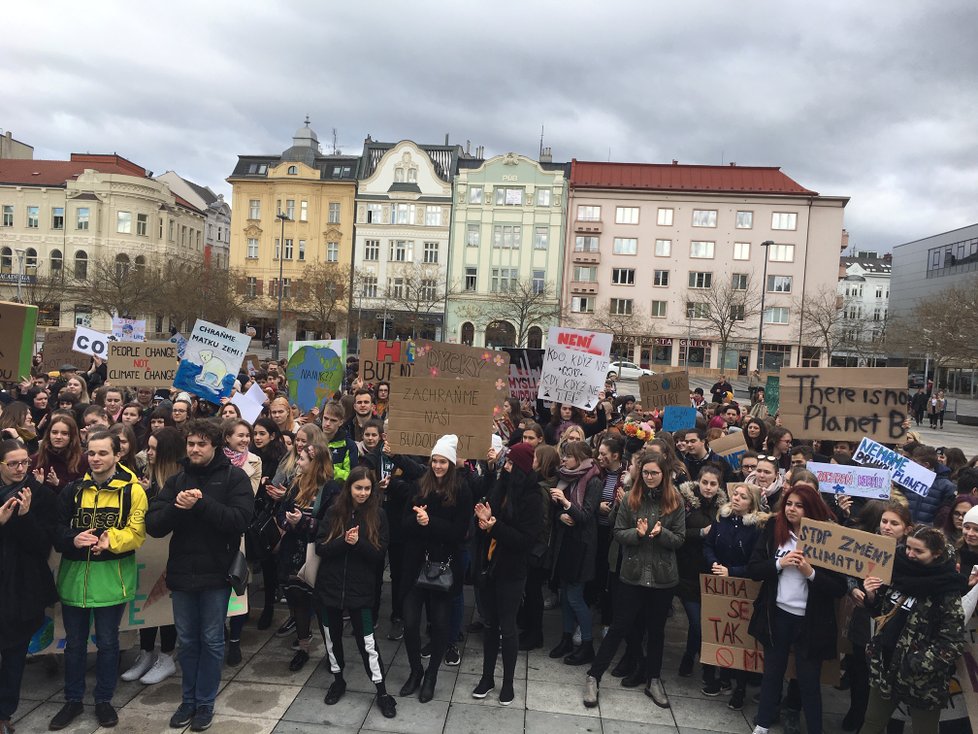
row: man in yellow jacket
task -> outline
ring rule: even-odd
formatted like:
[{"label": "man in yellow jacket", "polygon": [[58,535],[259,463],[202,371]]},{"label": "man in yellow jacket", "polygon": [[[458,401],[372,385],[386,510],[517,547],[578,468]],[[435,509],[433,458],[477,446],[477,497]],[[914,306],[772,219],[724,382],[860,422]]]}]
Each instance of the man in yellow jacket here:
[{"label": "man in yellow jacket", "polygon": [[95,710],[100,726],[111,727],[119,721],[111,702],[118,677],[119,653],[119,628],[126,604],[134,599],[137,581],[135,552],[145,540],[146,495],[136,476],[118,462],[121,455],[119,437],[100,430],[89,437],[87,456],[90,469],[83,477],[61,491],[55,546],[62,554],[57,580],[66,635],[65,654],[65,704],[49,723],[49,730],[65,729],[82,712],[90,621],[94,616],[97,653],[95,699]]}]

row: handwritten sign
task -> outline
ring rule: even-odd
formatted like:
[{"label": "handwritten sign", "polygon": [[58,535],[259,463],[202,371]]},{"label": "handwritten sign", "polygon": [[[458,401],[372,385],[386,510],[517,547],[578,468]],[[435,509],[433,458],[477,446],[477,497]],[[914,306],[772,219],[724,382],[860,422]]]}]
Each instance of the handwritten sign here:
[{"label": "handwritten sign", "polygon": [[58,370],[65,364],[74,364],[76,358],[73,346],[75,335],[74,330],[53,330],[46,333],[43,344],[41,369],[46,372]]},{"label": "handwritten sign", "polygon": [[858,578],[878,577],[886,584],[890,583],[896,548],[895,539],[846,527],[833,523],[802,519],[799,537],[798,547],[813,566],[824,568]]},{"label": "handwritten sign", "polygon": [[249,376],[252,377],[260,370],[260,359],[257,354],[250,353],[245,355],[243,362],[245,368]]},{"label": "handwritten sign", "polygon": [[742,457],[748,449],[744,435],[742,431],[737,431],[710,442],[709,448],[727,461],[735,471],[739,470]]},{"label": "handwritten sign", "polygon": [[695,408],[691,407],[677,406],[666,406],[663,415],[663,419],[662,426],[663,430],[673,433],[680,430],[695,428],[697,412]]},{"label": "handwritten sign", "polygon": [[79,325],[76,329],[72,348],[75,352],[98,357],[104,360],[108,355],[108,336],[92,329]]},{"label": "handwritten sign", "polygon": [[509,396],[522,402],[532,404],[537,398],[545,352],[541,349],[527,349],[507,348],[502,350],[510,356],[509,375]]},{"label": "handwritten sign", "polygon": [[336,340],[324,343],[322,347],[309,345],[298,348],[289,358],[286,371],[289,401],[306,412],[332,398],[340,387],[345,373],[345,340]]},{"label": "handwritten sign", "polygon": [[903,488],[925,496],[935,480],[936,476],[934,472],[891,449],[865,437],[859,444],[853,457],[855,461],[863,465],[884,468],[892,471],[892,481]]},{"label": "handwritten sign", "polygon": [[34,342],[38,313],[38,307],[9,302],[0,301],[0,381],[17,381],[24,376],[29,378],[34,350]]},{"label": "handwritten sign", "polygon": [[307,340],[291,341],[288,343],[287,358],[289,359],[300,349],[306,347],[323,348],[330,349],[339,354],[345,355],[345,339],[321,339],[319,340]]},{"label": "handwritten sign", "polygon": [[117,317],[113,317],[111,324],[112,337],[118,341],[137,342],[141,342],[145,341],[146,327],[146,320],[141,320]]},{"label": "handwritten sign", "polygon": [[598,392],[603,388],[610,361],[609,357],[612,341],[610,334],[554,326],[550,327],[547,346],[537,395],[538,399],[577,406],[589,411],[598,404]]},{"label": "handwritten sign", "polygon": [[250,337],[245,333],[238,332],[219,325],[198,319],[188,340],[183,358],[177,370],[173,386],[199,396],[213,403],[218,403],[222,397],[230,397],[237,374],[250,342]]},{"label": "handwritten sign", "polygon": [[358,376],[365,382],[375,384],[382,379],[395,384],[398,379],[408,377],[472,379],[508,380],[509,368],[509,355],[505,352],[421,339],[405,341],[363,339],[361,345]]},{"label": "handwritten sign", "polygon": [[494,407],[499,399],[497,383],[489,380],[461,380],[457,381],[419,377],[415,378],[401,378],[391,387],[389,420],[386,437],[387,442],[395,453],[426,457],[439,438],[447,434],[455,434],[459,437],[458,456],[465,459],[478,459],[484,457],[490,446],[493,424]]},{"label": "handwritten sign", "polygon": [[187,344],[187,340],[181,333],[177,332],[170,337],[169,341],[177,346],[178,356],[181,360],[184,356]]},{"label": "handwritten sign", "polygon": [[176,367],[178,362],[176,345],[169,342],[110,342],[107,366],[107,380],[111,385],[134,387],[162,387],[171,385],[176,375]]},{"label": "handwritten sign", "polygon": [[809,461],[806,467],[818,477],[820,491],[827,494],[852,496],[880,500],[888,500],[891,494],[891,471],[882,469],[814,462]]},{"label": "handwritten sign", "polygon": [[753,612],[753,602],[758,595],[761,583],[749,579],[700,574],[701,598],[701,619],[702,639],[700,655],[702,663],[724,668],[730,668],[755,672],[763,672],[763,647],[747,632]]},{"label": "handwritten sign", "polygon": [[780,371],[780,412],[782,423],[796,438],[834,440],[859,440],[866,435],[883,443],[901,441],[905,433],[904,423],[908,411],[907,368],[787,368]]},{"label": "handwritten sign", "polygon": [[684,372],[672,372],[646,376],[641,376],[638,380],[643,410],[649,411],[656,409],[661,410],[669,405],[683,405],[689,402],[689,383],[688,374]]}]

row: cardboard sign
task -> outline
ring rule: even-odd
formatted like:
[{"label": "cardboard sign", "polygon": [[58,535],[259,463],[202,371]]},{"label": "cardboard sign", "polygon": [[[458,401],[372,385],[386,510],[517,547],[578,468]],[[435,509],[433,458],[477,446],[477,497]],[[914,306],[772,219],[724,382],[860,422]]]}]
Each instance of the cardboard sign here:
[{"label": "cardboard sign", "polygon": [[427,456],[439,438],[447,434],[455,434],[459,437],[458,457],[466,459],[484,458],[491,444],[494,409],[505,386],[490,380],[469,380],[457,381],[418,377],[398,379],[391,387],[386,441],[395,453],[422,456]]},{"label": "cardboard sign", "polygon": [[891,494],[891,474],[890,470],[814,462],[807,462],[807,468],[817,476],[819,481],[819,490],[824,493],[835,495],[844,495],[879,500],[888,500]]},{"label": "cardboard sign", "polygon": [[859,440],[867,436],[884,443],[900,441],[904,436],[908,408],[907,367],[899,368],[796,368],[782,369],[780,373],[780,413],[783,426],[791,431],[794,438],[830,440]]},{"label": "cardboard sign", "polygon": [[107,382],[115,386],[163,388],[171,385],[175,378],[178,359],[176,345],[169,342],[147,342],[110,342],[107,366]]},{"label": "cardboard sign", "polygon": [[95,356],[105,360],[108,356],[108,336],[87,327],[79,326],[76,329],[73,344],[73,351],[90,356]]},{"label": "cardboard sign", "polygon": [[260,358],[255,354],[246,354],[243,361],[243,365],[249,376],[253,377],[260,369]]},{"label": "cardboard sign", "polygon": [[257,383],[253,383],[246,393],[237,392],[231,397],[230,402],[238,407],[243,419],[252,425],[259,416],[268,397]]},{"label": "cardboard sign", "polygon": [[401,378],[416,377],[471,379],[508,380],[509,370],[509,355],[505,352],[421,339],[405,341],[363,339],[361,345],[358,376],[366,383],[375,384],[383,379],[394,384]]},{"label": "cardboard sign", "polygon": [[247,334],[234,331],[222,326],[198,319],[187,343],[184,356],[177,370],[173,385],[177,388],[199,396],[217,405],[222,397],[230,397],[236,377],[251,339]]},{"label": "cardboard sign", "polygon": [[543,349],[524,349],[509,348],[501,350],[506,352],[510,358],[508,382],[509,382],[509,395],[523,403],[532,404],[537,398],[545,353]]},{"label": "cardboard sign", "polygon": [[146,338],[146,321],[126,318],[113,317],[111,324],[112,337],[117,341],[138,342],[143,342]]},{"label": "cardboard sign", "polygon": [[35,333],[38,315],[38,306],[24,305],[0,300],[0,381],[17,381],[30,376],[33,358]]},{"label": "cardboard sign", "polygon": [[747,632],[753,611],[753,602],[759,592],[761,583],[742,578],[715,576],[700,574],[701,598],[701,626],[702,630],[701,663],[722,667],[763,673],[763,647]]},{"label": "cardboard sign", "polygon": [[638,379],[643,410],[649,411],[656,409],[661,410],[669,405],[683,405],[689,402],[689,383],[688,374],[684,372],[673,372],[641,377]]},{"label": "cardboard sign", "polygon": [[903,488],[925,496],[936,478],[936,473],[900,454],[865,437],[859,444],[853,456],[854,460],[863,465],[884,468],[892,471],[892,481]]},{"label": "cardboard sign", "polygon": [[75,334],[74,330],[56,330],[47,332],[43,343],[41,369],[45,372],[58,371],[63,364],[75,364],[77,356],[73,349]]},{"label": "cardboard sign", "polygon": [[842,526],[835,523],[802,519],[798,543],[798,547],[813,566],[824,568],[857,578],[878,577],[886,584],[890,583],[896,548],[895,539]]},{"label": "cardboard sign", "polygon": [[662,429],[671,433],[681,430],[695,428],[696,424],[697,411],[694,407],[676,406],[666,406],[663,413]]},{"label": "cardboard sign", "polygon": [[299,406],[300,410],[306,412],[332,398],[340,388],[345,374],[345,340],[336,340],[328,343],[332,346],[302,346],[290,356],[286,370],[289,403]]},{"label": "cardboard sign", "polygon": [[603,389],[609,366],[612,338],[610,334],[554,326],[550,327],[537,397],[543,400],[564,404],[569,404],[589,411],[598,404],[598,392]]},{"label": "cardboard sign", "polygon": [[727,461],[735,471],[739,470],[741,459],[748,449],[744,435],[742,431],[735,431],[735,432],[714,440],[709,443],[709,448]]}]

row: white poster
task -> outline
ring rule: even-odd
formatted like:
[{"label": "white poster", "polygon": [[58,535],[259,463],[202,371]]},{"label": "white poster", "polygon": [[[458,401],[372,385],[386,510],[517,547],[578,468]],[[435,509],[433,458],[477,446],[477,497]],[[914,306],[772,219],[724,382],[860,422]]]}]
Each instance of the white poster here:
[{"label": "white poster", "polygon": [[82,326],[77,326],[75,334],[72,349],[77,352],[91,356],[95,356],[105,360],[108,355],[108,337],[105,335],[92,329]]},{"label": "white poster", "polygon": [[145,341],[146,327],[146,321],[126,318],[112,317],[112,337],[118,341],[132,341],[141,342]]},{"label": "white poster", "polygon": [[250,337],[246,334],[198,319],[188,340],[183,358],[179,366],[173,383],[175,387],[197,395],[215,404],[223,397],[231,397],[234,382],[250,343]]},{"label": "white poster", "polygon": [[877,500],[888,500],[891,494],[891,473],[888,469],[815,462],[808,462],[807,468],[818,477],[820,492],[833,495],[845,495]]},{"label": "white poster", "polygon": [[550,328],[537,397],[546,401],[569,404],[588,410],[592,409],[598,404],[598,392],[603,388],[609,367],[612,338],[611,334],[555,326]]},{"label": "white poster", "polygon": [[856,450],[853,459],[861,464],[889,469],[892,473],[892,481],[903,488],[921,495],[925,495],[933,484],[937,474],[923,466],[869,438],[863,438]]},{"label": "white poster", "polygon": [[253,425],[260,414],[267,398],[267,396],[262,389],[257,383],[253,383],[247,392],[243,393],[237,392],[231,397],[230,402],[238,407],[244,420]]}]

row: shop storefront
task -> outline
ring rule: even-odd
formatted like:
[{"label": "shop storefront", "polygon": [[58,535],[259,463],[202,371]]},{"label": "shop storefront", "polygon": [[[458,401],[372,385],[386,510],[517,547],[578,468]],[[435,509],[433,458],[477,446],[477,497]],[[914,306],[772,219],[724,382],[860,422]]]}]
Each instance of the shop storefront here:
[{"label": "shop storefront", "polygon": [[712,342],[708,340],[688,339],[679,339],[679,359],[678,363],[680,367],[703,368],[707,368],[711,366]]}]

